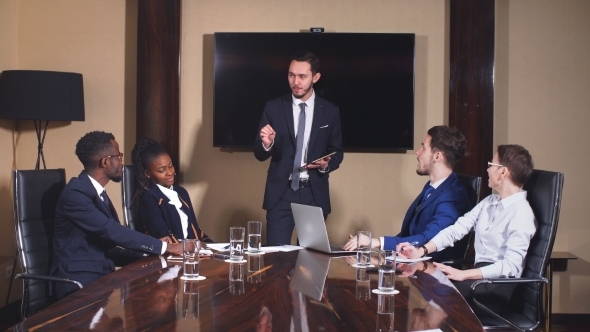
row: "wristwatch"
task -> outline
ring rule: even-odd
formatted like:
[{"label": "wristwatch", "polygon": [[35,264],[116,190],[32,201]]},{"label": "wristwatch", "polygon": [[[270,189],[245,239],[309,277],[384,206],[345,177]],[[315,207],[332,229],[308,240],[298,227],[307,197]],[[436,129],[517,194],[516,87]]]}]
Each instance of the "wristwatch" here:
[{"label": "wristwatch", "polygon": [[419,246],[419,248],[423,248],[424,250],[424,254],[420,257],[425,257],[428,253],[428,249],[424,246],[426,245],[423,245]]}]

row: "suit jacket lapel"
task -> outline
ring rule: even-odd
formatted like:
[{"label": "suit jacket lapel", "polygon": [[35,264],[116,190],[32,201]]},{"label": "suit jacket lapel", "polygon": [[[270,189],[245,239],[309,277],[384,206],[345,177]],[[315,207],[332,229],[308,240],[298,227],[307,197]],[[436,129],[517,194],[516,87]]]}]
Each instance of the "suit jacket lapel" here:
[{"label": "suit jacket lapel", "polygon": [[292,142],[295,146],[296,142],[294,130],[294,123],[293,114],[292,99],[290,94],[283,98],[283,110],[287,124],[287,127],[289,131]]},{"label": "suit jacket lapel", "polygon": [[[96,189],[92,183],[86,171],[82,171],[78,177],[83,183],[89,187],[92,194],[93,201],[95,202],[95,206],[107,216],[117,217],[116,213],[113,215],[110,210],[98,194]],[[110,207],[114,210],[111,203]]]},{"label": "suit jacket lapel", "polygon": [[451,173],[451,175],[433,191],[428,199],[420,205],[416,212],[418,212],[422,210],[437,198],[445,189],[447,187],[454,181],[454,177],[455,177],[454,173]]},{"label": "suit jacket lapel", "polygon": [[[318,132],[324,113],[324,106],[320,98],[316,94],[315,100],[314,113],[310,135],[309,143],[308,147],[308,151],[311,151],[311,146],[312,148],[317,136]],[[315,158],[319,156],[313,156],[311,160],[315,159]],[[320,151],[320,156],[325,151]],[[308,160],[310,160],[309,157],[308,155]]]}]

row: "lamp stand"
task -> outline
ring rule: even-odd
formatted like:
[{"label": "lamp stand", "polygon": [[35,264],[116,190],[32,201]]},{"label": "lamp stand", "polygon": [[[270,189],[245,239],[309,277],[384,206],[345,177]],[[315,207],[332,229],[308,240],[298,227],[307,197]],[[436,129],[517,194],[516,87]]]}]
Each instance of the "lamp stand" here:
[{"label": "lamp stand", "polygon": [[44,157],[43,148],[43,146],[46,134],[49,121],[50,120],[46,120],[43,132],[41,132],[42,120],[34,120],[35,128],[36,133],[38,141],[38,153],[35,170],[39,170],[40,168],[40,162],[42,159],[43,165],[43,169],[46,169],[46,165]]}]

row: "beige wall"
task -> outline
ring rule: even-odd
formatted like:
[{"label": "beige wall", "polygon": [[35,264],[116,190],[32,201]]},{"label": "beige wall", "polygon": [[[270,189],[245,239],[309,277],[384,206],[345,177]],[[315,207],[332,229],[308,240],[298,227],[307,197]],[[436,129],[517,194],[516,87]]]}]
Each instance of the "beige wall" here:
[{"label": "beige wall", "polygon": [[[251,153],[225,151],[212,147],[212,33],[218,31],[300,31],[316,25],[335,32],[416,32],[416,107],[414,143],[417,148],[427,128],[446,122],[447,92],[448,16],[447,1],[430,0],[404,1],[305,0],[296,3],[261,0],[239,1],[220,0],[216,1],[183,1],[181,88],[181,183],[190,191],[201,226],[216,240],[226,241],[228,225],[244,225],[248,219],[265,220],[261,206],[267,163],[259,163]],[[497,43],[495,143],[513,142],[522,144],[531,150],[538,168],[561,170],[566,176],[562,216],[555,250],[568,250],[583,258],[570,265],[569,273],[556,273],[555,312],[588,312],[589,279],[587,227],[583,217],[590,213],[582,201],[586,177],[580,170],[589,158],[582,148],[586,140],[583,126],[588,123],[589,94],[583,90],[588,87],[589,10],[587,1],[517,1],[497,0]],[[0,69],[42,69],[79,72],[84,75],[86,122],[52,123],[44,146],[48,167],[64,167],[69,178],[82,169],[73,152],[76,140],[88,131],[99,129],[113,132],[128,156],[134,140],[135,40],[136,1],[22,0],[1,0],[0,5]],[[342,167],[331,175],[333,212],[327,223],[330,236],[334,241],[344,241],[346,235],[359,229],[372,229],[377,235],[398,233],[403,215],[427,179],[416,176],[414,150],[404,154],[346,154]],[[0,255],[10,255],[14,250],[10,181],[12,168],[32,168],[35,161],[35,137],[30,123],[19,122],[17,131],[14,121],[0,120],[0,138],[6,147],[0,162]],[[120,205],[119,185],[110,183],[107,188],[118,209]]]},{"label": "beige wall", "polygon": [[569,264],[568,272],[555,273],[553,312],[576,313],[590,313],[590,254],[589,225],[590,206],[587,201],[587,189],[590,178],[586,168],[590,163],[590,155],[585,151],[589,136],[590,116],[590,64],[590,2],[586,0],[541,1],[537,0],[517,1],[497,0],[497,35],[495,144],[517,143],[527,147],[533,156],[536,168],[563,172],[565,177],[560,219],[554,250],[571,252],[581,258]]}]

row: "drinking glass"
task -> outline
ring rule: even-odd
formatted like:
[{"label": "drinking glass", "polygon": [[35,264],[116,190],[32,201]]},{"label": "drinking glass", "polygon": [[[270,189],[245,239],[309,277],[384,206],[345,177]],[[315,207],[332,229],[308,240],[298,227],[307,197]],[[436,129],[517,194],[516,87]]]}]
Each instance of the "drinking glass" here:
[{"label": "drinking glass", "polygon": [[186,239],[182,241],[183,245],[183,257],[184,279],[197,279],[199,276],[199,259],[200,241],[195,239]]},{"label": "drinking glass", "polygon": [[395,288],[394,282],[395,268],[395,260],[396,256],[394,251],[386,250],[378,250],[378,271],[379,275],[378,282],[378,287],[379,291],[384,292],[390,293],[394,292]]},{"label": "drinking glass", "polygon": [[248,221],[248,252],[252,253],[256,253],[260,252],[261,243],[261,239],[262,221]]},{"label": "drinking glass", "polygon": [[[371,251],[372,233],[369,231],[357,231],[357,260],[359,266],[366,266],[370,265],[370,255]],[[368,243],[366,244],[362,243],[365,238],[368,238]]]},{"label": "drinking glass", "polygon": [[244,253],[244,241],[245,231],[244,227],[230,227],[230,261],[242,261]]}]

